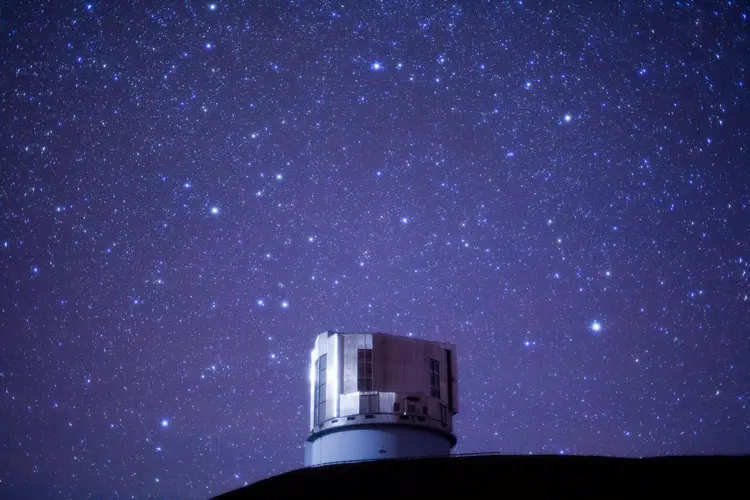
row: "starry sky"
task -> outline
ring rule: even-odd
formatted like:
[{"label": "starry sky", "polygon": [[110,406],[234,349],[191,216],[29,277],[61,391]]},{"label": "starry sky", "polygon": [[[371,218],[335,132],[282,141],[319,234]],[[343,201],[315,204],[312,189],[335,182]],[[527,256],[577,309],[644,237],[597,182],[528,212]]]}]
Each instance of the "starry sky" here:
[{"label": "starry sky", "polygon": [[750,102],[750,6],[741,2],[369,2],[260,1],[248,2],[4,2],[0,6],[0,497],[204,498],[301,465],[308,421],[307,363],[314,336],[325,330],[386,332],[457,343],[460,398],[455,452],[602,454],[624,456],[750,452]]}]

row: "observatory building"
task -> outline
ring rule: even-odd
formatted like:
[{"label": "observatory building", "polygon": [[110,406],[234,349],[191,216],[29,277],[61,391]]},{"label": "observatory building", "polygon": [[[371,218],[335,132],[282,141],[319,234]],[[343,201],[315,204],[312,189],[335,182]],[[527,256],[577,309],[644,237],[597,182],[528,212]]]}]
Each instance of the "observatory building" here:
[{"label": "observatory building", "polygon": [[305,446],[305,466],[311,466],[348,461],[449,455],[457,440],[453,431],[453,417],[458,411],[456,356],[455,345],[379,333],[344,333],[329,331],[318,336],[311,354],[310,369],[310,433]]}]

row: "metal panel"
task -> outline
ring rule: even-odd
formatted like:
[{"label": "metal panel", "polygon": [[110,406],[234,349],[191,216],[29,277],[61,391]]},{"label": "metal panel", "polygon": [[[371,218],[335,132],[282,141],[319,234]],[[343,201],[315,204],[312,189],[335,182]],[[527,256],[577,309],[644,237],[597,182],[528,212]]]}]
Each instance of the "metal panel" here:
[{"label": "metal panel", "polygon": [[317,373],[315,369],[315,362],[317,359],[317,343],[318,339],[316,337],[315,348],[311,352],[311,357],[310,361],[309,374],[308,374],[310,386],[310,429],[314,428],[315,422],[315,388],[317,381]]},{"label": "metal panel", "polygon": [[338,417],[338,411],[339,377],[338,347],[339,335],[328,332],[325,337],[326,351],[326,405],[326,419]]},{"label": "metal panel", "polygon": [[392,392],[380,392],[379,394],[380,398],[379,403],[379,412],[385,413],[393,412],[393,404],[396,400],[396,394]]},{"label": "metal panel", "polygon": [[355,392],[354,393],[344,394],[340,395],[340,417],[343,417],[357,414],[359,409],[359,393]]},{"label": "metal panel", "polygon": [[357,391],[357,352],[359,336],[350,334],[343,336],[343,345],[344,349],[343,358],[343,394],[351,393]]},{"label": "metal panel", "polygon": [[[383,334],[329,332],[322,332],[315,340],[315,349],[311,352],[310,381],[310,410],[311,432],[308,442],[313,443],[330,433],[348,432],[365,426],[371,427],[408,425],[422,431],[442,434],[451,447],[456,442],[453,430],[453,415],[458,411],[457,372],[455,345]],[[315,364],[324,354],[326,363],[325,398],[325,418],[319,422],[314,422],[315,414],[314,402],[316,377],[321,373],[315,369]],[[358,389],[358,349],[372,349],[373,377],[372,390],[360,393]],[[432,397],[430,359],[438,362],[440,397]],[[306,454],[315,454],[317,447],[306,447]],[[394,402],[399,404],[398,412],[394,412]],[[413,412],[403,415],[411,405]],[[361,407],[361,394],[366,397]]]},{"label": "metal panel", "polygon": [[319,356],[321,356],[328,353],[328,341],[329,333],[325,332],[320,334],[318,338],[319,339],[318,346]]}]

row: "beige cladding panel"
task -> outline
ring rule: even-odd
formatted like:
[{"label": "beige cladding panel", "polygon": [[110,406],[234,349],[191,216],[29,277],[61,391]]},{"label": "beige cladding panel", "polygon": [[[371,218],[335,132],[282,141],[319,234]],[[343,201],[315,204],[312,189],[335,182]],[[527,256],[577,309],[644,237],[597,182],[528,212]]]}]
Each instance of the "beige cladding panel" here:
[{"label": "beige cladding panel", "polygon": [[[449,401],[449,391],[452,392],[453,413],[457,412],[457,391],[455,349],[451,345],[426,342],[415,339],[374,334],[373,338],[374,348],[374,389],[379,391],[408,393],[430,395],[430,384],[429,359],[435,359],[439,361],[440,379],[440,401],[447,405]],[[451,369],[453,377],[449,381],[449,355]]]},{"label": "beige cladding panel", "polygon": [[432,344],[413,339],[381,335],[374,335],[374,384],[376,389],[381,391],[429,394],[429,359],[436,354]]}]

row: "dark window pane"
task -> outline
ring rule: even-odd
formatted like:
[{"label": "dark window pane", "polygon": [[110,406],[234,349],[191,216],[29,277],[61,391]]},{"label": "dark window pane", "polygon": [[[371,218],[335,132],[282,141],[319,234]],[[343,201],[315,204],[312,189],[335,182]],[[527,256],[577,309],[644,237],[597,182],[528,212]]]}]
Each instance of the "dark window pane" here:
[{"label": "dark window pane", "polygon": [[357,359],[358,363],[357,367],[358,381],[357,387],[359,391],[367,391],[372,390],[373,385],[372,380],[373,375],[372,356],[372,349],[357,349]]},{"label": "dark window pane", "polygon": [[439,366],[439,362],[434,359],[429,359],[430,375],[430,392],[431,396],[436,398],[440,398],[440,383]]}]

